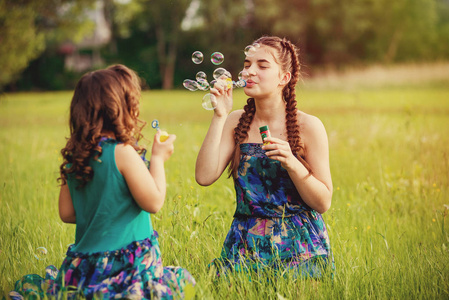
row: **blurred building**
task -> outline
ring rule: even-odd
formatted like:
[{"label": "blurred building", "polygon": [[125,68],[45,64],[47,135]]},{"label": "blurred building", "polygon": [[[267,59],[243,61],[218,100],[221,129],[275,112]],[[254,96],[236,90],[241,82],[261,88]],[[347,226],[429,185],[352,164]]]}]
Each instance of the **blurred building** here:
[{"label": "blurred building", "polygon": [[84,37],[82,41],[78,43],[74,43],[72,40],[64,43],[59,47],[59,51],[65,58],[64,65],[65,63],[65,69],[70,71],[81,72],[94,68],[94,67],[103,65],[103,60],[100,54],[100,48],[108,43],[111,39],[111,31],[110,26],[105,17],[104,8],[104,0],[97,0],[96,2],[95,9],[87,12],[88,15],[94,24],[94,29],[91,35]]}]

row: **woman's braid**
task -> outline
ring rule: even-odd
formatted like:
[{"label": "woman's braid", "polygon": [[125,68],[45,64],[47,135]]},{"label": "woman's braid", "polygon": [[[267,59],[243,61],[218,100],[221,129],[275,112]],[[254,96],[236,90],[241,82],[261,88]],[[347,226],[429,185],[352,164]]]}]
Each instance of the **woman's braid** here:
[{"label": "woman's braid", "polygon": [[256,109],[255,106],[255,102],[253,98],[249,98],[246,105],[244,107],[244,111],[241,116],[237,125],[234,130],[234,140],[235,146],[233,154],[230,162],[228,172],[229,170],[229,176],[235,176],[237,175],[240,153],[240,145],[248,136],[248,132],[250,128],[250,125],[254,117]]}]

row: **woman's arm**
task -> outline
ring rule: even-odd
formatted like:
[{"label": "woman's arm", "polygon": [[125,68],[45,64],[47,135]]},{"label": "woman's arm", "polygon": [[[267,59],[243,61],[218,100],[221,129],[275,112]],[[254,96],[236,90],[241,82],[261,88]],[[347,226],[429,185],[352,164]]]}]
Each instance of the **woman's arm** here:
[{"label": "woman's arm", "polygon": [[273,159],[279,160],[287,171],[301,197],[308,206],[320,213],[324,213],[330,208],[333,190],[329,162],[329,152],[327,135],[324,126],[320,120],[316,117],[304,114],[301,126],[301,137],[305,147],[305,159],[312,171],[311,175],[306,167],[292,154],[289,143],[275,138],[269,138],[266,140],[273,143],[264,147],[268,156]]},{"label": "woman's arm", "polygon": [[197,157],[195,169],[195,178],[198,184],[205,186],[212,184],[220,177],[230,160],[234,147],[233,130],[236,125],[241,114],[241,110],[229,114],[232,108],[232,89],[228,88],[223,82],[218,81],[210,91],[216,96],[217,103],[211,123],[207,133]]},{"label": "woman's arm", "polygon": [[158,212],[162,207],[164,203],[166,194],[166,184],[164,164],[174,151],[174,147],[173,143],[176,138],[175,134],[170,136],[164,143],[159,141],[160,131],[154,137],[150,167],[149,171],[139,155],[132,146],[120,144],[116,146],[115,158],[118,169],[124,177],[133,197],[141,208],[146,211],[152,213]]},{"label": "woman's arm", "polygon": [[75,224],[76,222],[76,215],[72,200],[69,189],[67,184],[63,184],[60,189],[59,202],[59,213],[61,220],[65,223],[71,223]]},{"label": "woman's arm", "polygon": [[214,116],[212,121],[197,157],[195,171],[195,178],[198,184],[205,186],[211,185],[213,183],[222,175],[231,158],[234,148],[233,130],[237,123],[241,112],[235,111],[226,118]]}]

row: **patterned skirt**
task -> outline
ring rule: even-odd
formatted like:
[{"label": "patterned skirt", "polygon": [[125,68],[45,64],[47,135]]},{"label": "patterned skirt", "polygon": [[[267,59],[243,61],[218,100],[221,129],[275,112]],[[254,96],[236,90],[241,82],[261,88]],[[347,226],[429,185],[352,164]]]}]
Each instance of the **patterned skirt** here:
[{"label": "patterned skirt", "polygon": [[163,267],[159,245],[157,239],[157,232],[154,230],[154,235],[144,240],[134,242],[123,248],[112,252],[102,252],[88,255],[81,253],[72,252],[70,246],[60,269],[53,266],[47,267],[45,278],[35,274],[26,275],[16,282],[15,289],[8,295],[13,299],[21,299],[31,297],[37,297],[41,298],[45,295],[50,297],[74,299],[80,296],[89,299],[109,299],[113,298],[118,299],[130,298],[141,299],[176,299],[184,297],[186,293],[194,293],[195,280],[187,270],[179,267]]},{"label": "patterned skirt", "polygon": [[231,271],[247,271],[259,273],[268,269],[273,270],[277,276],[292,273],[295,277],[310,278],[319,278],[328,273],[332,276],[334,269],[333,257],[331,252],[328,234],[321,216],[313,211],[304,211],[299,214],[284,218],[273,217],[269,218],[263,218],[249,217],[245,218],[235,217],[224,243],[220,257],[213,260],[210,266],[217,268],[217,275],[225,274]]}]

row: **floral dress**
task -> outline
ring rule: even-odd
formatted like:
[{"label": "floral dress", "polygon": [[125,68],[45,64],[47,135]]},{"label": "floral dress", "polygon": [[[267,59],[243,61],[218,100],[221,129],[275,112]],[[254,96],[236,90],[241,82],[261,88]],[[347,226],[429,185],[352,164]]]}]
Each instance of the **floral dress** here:
[{"label": "floral dress", "polygon": [[8,294],[11,299],[39,299],[45,296],[51,299],[109,299],[177,299],[183,298],[189,285],[193,293],[195,281],[188,271],[180,267],[163,266],[156,230],[152,236],[144,240],[132,243],[126,247],[112,252],[96,253],[88,255],[71,251],[73,245],[69,247],[67,254],[59,270],[54,266],[47,266],[45,278],[35,274],[26,275],[16,282],[14,290]]},{"label": "floral dress", "polygon": [[268,158],[259,143],[246,143],[240,145],[241,155],[238,174],[234,181],[237,205],[232,224],[224,242],[220,258],[215,259],[211,264],[217,268],[218,275],[232,270],[236,271],[247,270],[257,271],[269,267],[283,274],[291,270],[297,276],[316,278],[323,276],[323,270],[330,266],[333,270],[333,260],[327,231],[322,216],[304,203],[285,169],[281,166],[280,162]]},{"label": "floral dress", "polygon": [[187,291],[194,293],[195,280],[187,270],[180,267],[163,266],[157,232],[153,230],[150,214],[139,207],[132,196],[124,178],[119,171],[115,162],[115,147],[118,142],[112,139],[102,138],[99,144],[103,152],[97,160],[93,154],[90,164],[95,173],[91,181],[82,188],[78,188],[76,178],[69,177],[67,181],[76,215],[76,230],[75,243],[69,247],[64,260],[59,270],[54,266],[47,267],[45,279],[36,274],[26,275],[16,282],[14,291],[9,294],[11,299],[36,298],[76,299],[81,298],[94,299],[178,299],[184,297]]}]

